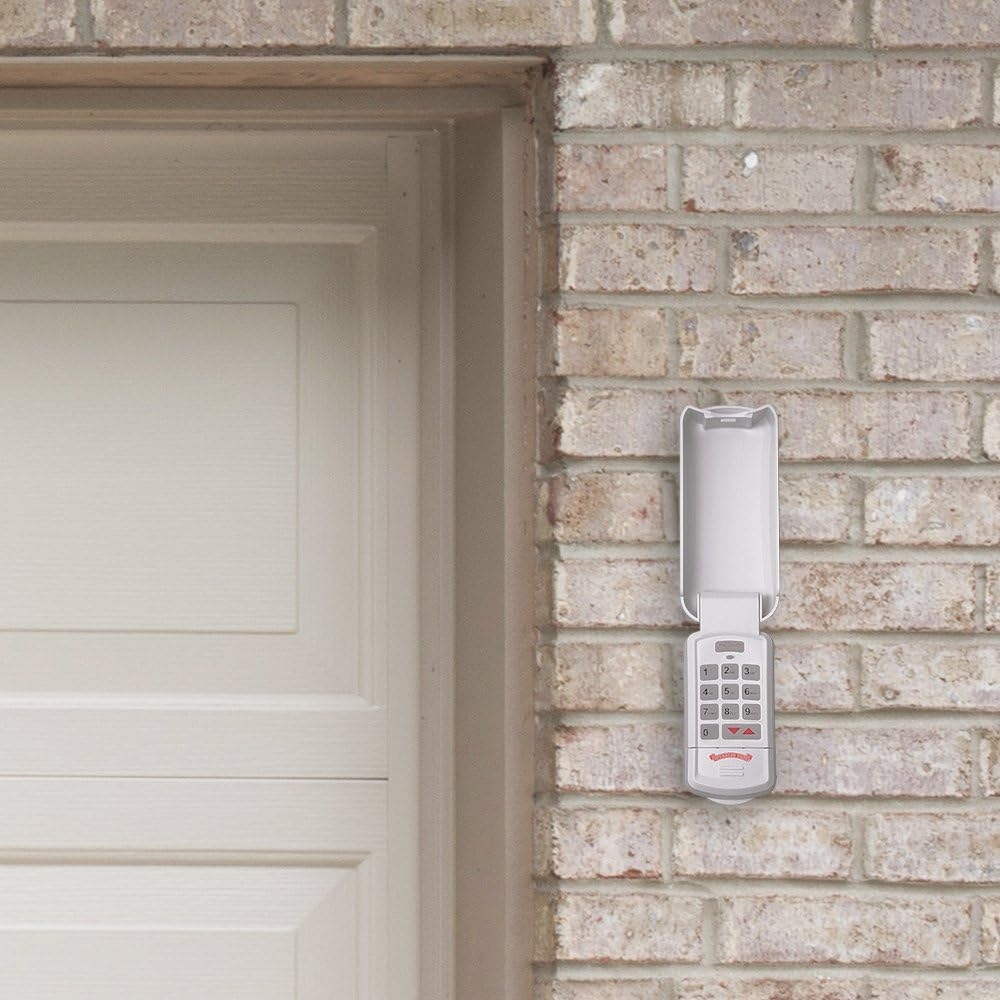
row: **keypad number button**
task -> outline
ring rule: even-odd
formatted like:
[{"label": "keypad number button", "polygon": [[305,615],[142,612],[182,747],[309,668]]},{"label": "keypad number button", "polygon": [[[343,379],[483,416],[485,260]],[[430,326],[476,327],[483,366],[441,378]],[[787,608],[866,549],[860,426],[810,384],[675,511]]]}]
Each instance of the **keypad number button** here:
[{"label": "keypad number button", "polygon": [[761,720],[761,706],[753,704],[744,704],[742,710],[742,716],[744,720]]},{"label": "keypad number button", "polygon": [[742,677],[744,681],[760,681],[760,664],[750,664],[744,663],[742,666]]},{"label": "keypad number button", "polygon": [[699,679],[702,681],[712,681],[718,679],[718,664],[702,664],[699,668]]},{"label": "keypad number button", "polygon": [[736,704],[723,704],[721,708],[721,717],[724,719],[739,719],[739,706]]},{"label": "keypad number button", "polygon": [[719,733],[719,726],[716,724],[703,724],[700,728],[700,738],[703,740],[717,740]]},{"label": "keypad number button", "polygon": [[703,684],[700,688],[700,695],[702,700],[714,700],[718,698],[719,689],[717,684]]},{"label": "keypad number button", "polygon": [[721,697],[725,700],[739,700],[739,684],[721,684]]},{"label": "keypad number button", "polygon": [[744,684],[742,690],[742,696],[744,700],[759,701],[760,699],[760,684]]},{"label": "keypad number button", "polygon": [[700,707],[700,716],[701,720],[714,720],[719,718],[719,706],[716,704],[705,704]]},{"label": "keypad number button", "polygon": [[721,676],[723,680],[737,680],[739,677],[739,666],[735,663],[723,663],[721,667]]}]

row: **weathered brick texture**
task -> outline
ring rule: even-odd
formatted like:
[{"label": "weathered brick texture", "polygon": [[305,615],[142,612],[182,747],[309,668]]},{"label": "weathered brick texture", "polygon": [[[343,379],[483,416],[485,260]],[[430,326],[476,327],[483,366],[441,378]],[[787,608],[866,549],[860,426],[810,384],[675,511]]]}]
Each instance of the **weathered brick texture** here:
[{"label": "weathered brick texture", "polygon": [[835,979],[822,976],[812,976],[807,979],[797,979],[789,977],[747,978],[742,976],[737,979],[683,979],[676,982],[674,995],[677,1000],[865,1000],[866,994],[862,979],[850,980],[839,977]]},{"label": "weathered brick texture", "polygon": [[784,595],[775,620],[777,627],[815,630],[912,631],[970,631],[974,629],[976,583],[974,566],[964,563],[864,562],[786,562],[782,567]]},{"label": "weathered brick texture", "polygon": [[874,0],[872,10],[874,42],[878,45],[887,47],[906,46],[959,46],[968,47],[1000,44],[1000,23],[993,0]]},{"label": "weathered brick texture", "polygon": [[602,542],[657,541],[665,539],[668,531],[671,537],[676,537],[676,519],[671,499],[669,525],[664,523],[663,478],[655,473],[623,473],[603,472],[557,476],[543,482],[540,487],[540,515],[555,539],[564,542]]},{"label": "weathered brick texture", "polygon": [[994,1000],[996,993],[996,982],[994,978],[974,978],[966,977],[961,979],[941,978],[936,976],[931,979],[872,979],[870,1000]]},{"label": "weathered brick texture", "polygon": [[821,312],[781,312],[762,310],[731,312],[703,310],[696,312],[684,311],[680,316],[680,374],[686,377],[731,379],[759,378],[820,379],[840,379],[843,375],[843,351],[846,321],[842,314]]},{"label": "weathered brick texture", "polygon": [[881,380],[944,381],[1000,381],[1000,315],[993,313],[926,313],[875,313],[869,320],[869,346],[872,378]]},{"label": "weathered brick texture", "polygon": [[865,645],[862,649],[862,701],[865,708],[910,708],[958,711],[1000,711],[1000,644],[975,645],[908,642],[889,645]]},{"label": "weathered brick texture", "polygon": [[781,712],[850,712],[855,706],[856,684],[854,674],[855,651],[847,642],[792,642],[786,637],[775,648],[775,706]]},{"label": "weathered brick texture", "polygon": [[673,871],[679,877],[720,877],[844,879],[850,874],[852,855],[851,821],[847,813],[769,809],[732,811],[710,808],[679,811],[675,816],[673,830]]},{"label": "weathered brick texture", "polygon": [[666,148],[661,145],[591,145],[574,144],[558,146],[555,151],[557,208],[564,211],[635,210],[665,210],[667,202],[667,181]]},{"label": "weathered brick texture", "polygon": [[853,0],[804,0],[782,7],[767,0],[749,0],[740,4],[718,3],[689,3],[667,6],[656,0],[611,0],[609,27],[612,40],[624,44],[657,45],[723,44],[730,43],[751,44],[755,43],[820,45],[846,43],[853,40]]},{"label": "weathered brick texture", "polygon": [[624,961],[643,963],[678,962],[697,962],[701,956],[702,901],[696,898],[643,894],[591,894],[574,892],[561,895],[557,902],[554,921],[556,957],[560,959],[597,962]]},{"label": "weathered brick texture", "polygon": [[952,292],[974,290],[978,280],[978,240],[974,231],[932,228],[909,229],[902,227],[871,228],[802,226],[737,230],[732,237],[733,270],[729,288],[736,294],[815,294],[914,290]]},{"label": "weathered brick texture", "polygon": [[300,46],[331,45],[336,42],[334,8],[308,0],[261,0],[231,0],[227,2],[207,4],[197,0],[171,0],[170,4],[138,4],[131,0],[92,0],[96,35],[103,45],[115,48],[213,48],[233,45],[233,40],[238,39],[236,47]]},{"label": "weathered brick texture", "polygon": [[853,188],[856,169],[856,151],[851,148],[741,146],[736,147],[692,146],[685,149],[682,197],[684,209],[693,212],[807,212],[813,213],[850,211],[853,203]]},{"label": "weathered brick texture", "polygon": [[659,560],[625,559],[567,559],[554,566],[554,614],[556,623],[567,626],[598,628],[633,627],[648,628],[676,626],[685,623],[677,595],[677,565]]},{"label": "weathered brick texture", "polygon": [[569,642],[541,647],[539,654],[539,702],[558,709],[611,711],[630,710],[655,710],[663,707],[665,700],[665,671],[668,661],[667,648],[659,643],[594,643]]},{"label": "weathered brick texture", "polygon": [[594,42],[596,33],[596,0],[552,0],[546,3],[535,3],[530,0],[510,0],[504,3],[480,3],[473,0],[427,0],[421,3],[395,3],[372,0],[349,0],[349,31],[352,45],[360,47],[410,47],[414,46],[447,47],[453,46],[568,45]]},{"label": "weathered brick texture", "polygon": [[723,122],[725,111],[725,67],[708,63],[658,62],[635,62],[564,64],[557,71],[555,122],[558,128],[669,128],[675,126],[717,126]]},{"label": "weathered brick texture", "polygon": [[559,310],[553,316],[549,332],[551,347],[551,372],[558,375],[655,377],[669,374],[667,319],[663,311],[656,309],[619,309],[577,308]]},{"label": "weathered brick texture", "polygon": [[875,205],[878,210],[908,212],[995,212],[1000,206],[1000,193],[995,190],[992,180],[1000,165],[1000,148],[992,146],[936,146],[913,144],[902,144],[878,149],[875,158],[876,174]]},{"label": "weathered brick texture", "polygon": [[972,739],[968,733],[952,731],[929,731],[923,726],[914,729],[871,724],[865,729],[824,726],[806,727],[792,726],[780,727],[776,737],[778,765],[778,792],[803,795],[863,797],[881,796],[961,798],[970,795]]},{"label": "weathered brick texture", "polygon": [[921,813],[876,814],[867,821],[865,840],[865,871],[869,878],[892,882],[956,882],[995,883],[1000,881],[1000,853],[996,850],[1000,839],[1000,815],[994,813],[982,815],[967,813]]},{"label": "weathered brick texture", "polygon": [[71,43],[74,38],[74,21],[76,14],[76,4],[71,0],[20,0],[3,4],[0,8],[0,47],[4,48],[61,46]]},{"label": "weathered brick texture", "polygon": [[756,895],[719,900],[719,953],[722,963],[784,963],[877,964],[893,966],[916,964],[933,967],[963,967],[970,963],[971,906],[967,901],[926,897],[873,899],[831,894],[823,897],[767,896]]},{"label": "weathered brick texture", "polygon": [[683,291],[710,291],[714,284],[716,256],[715,246],[709,230],[654,224],[630,224],[622,225],[582,224],[565,226],[561,232],[559,272],[561,287],[569,291],[652,292]]},{"label": "weathered brick texture", "polygon": [[904,60],[889,62],[814,62],[806,60],[736,64],[734,123],[743,128],[824,129],[850,128],[871,129],[946,129],[979,122],[981,104],[981,67],[972,61]]},{"label": "weathered brick texture", "polygon": [[1000,478],[977,478],[907,477],[883,480],[868,487],[864,507],[866,541],[873,544],[990,546],[1000,544]]},{"label": "weathered brick texture", "polygon": [[779,484],[780,533],[782,541],[799,542],[843,542],[849,539],[857,505],[854,496],[856,487],[849,477],[839,474],[824,475],[813,473],[808,475],[785,475],[780,477]]},{"label": "weathered brick texture", "polygon": [[575,809],[541,811],[536,820],[537,853],[541,855],[543,873],[565,879],[619,878],[640,879],[658,878],[662,875],[661,842],[662,816],[653,809]]},{"label": "weathered brick texture", "polygon": [[678,792],[682,786],[682,757],[679,726],[651,722],[625,725],[565,726],[555,733],[555,775],[557,788],[563,790],[662,792]]}]

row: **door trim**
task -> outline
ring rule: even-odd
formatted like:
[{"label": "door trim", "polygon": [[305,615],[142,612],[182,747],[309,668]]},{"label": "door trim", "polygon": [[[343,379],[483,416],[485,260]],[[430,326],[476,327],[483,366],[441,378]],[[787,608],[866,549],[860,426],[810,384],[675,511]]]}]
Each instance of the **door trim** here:
[{"label": "door trim", "polygon": [[[418,169],[418,193],[406,181],[398,188],[427,251],[441,247],[441,270],[423,269],[420,276],[421,544],[420,806],[422,959],[420,998],[510,1000],[530,995],[532,926],[531,823],[533,776],[533,594],[534,325],[537,290],[535,145],[530,97],[540,77],[541,59],[497,57],[189,58],[155,57],[0,59],[0,123],[13,128],[79,124],[85,107],[88,127],[230,124],[391,125],[402,132],[397,154]],[[207,83],[232,89],[212,91],[187,90]],[[479,157],[475,175],[462,167]],[[44,80],[56,87],[24,88]]]}]

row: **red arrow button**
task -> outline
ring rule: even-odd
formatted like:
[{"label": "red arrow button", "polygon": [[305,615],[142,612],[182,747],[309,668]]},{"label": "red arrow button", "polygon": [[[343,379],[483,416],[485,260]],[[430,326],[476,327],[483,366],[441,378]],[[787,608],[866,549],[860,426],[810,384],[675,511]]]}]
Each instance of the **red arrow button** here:
[{"label": "red arrow button", "polygon": [[738,733],[739,729],[738,725],[737,727],[727,727],[728,731],[733,734],[734,734]]},{"label": "red arrow button", "polygon": [[743,735],[754,735],[754,731],[750,728],[746,728],[743,733]]}]

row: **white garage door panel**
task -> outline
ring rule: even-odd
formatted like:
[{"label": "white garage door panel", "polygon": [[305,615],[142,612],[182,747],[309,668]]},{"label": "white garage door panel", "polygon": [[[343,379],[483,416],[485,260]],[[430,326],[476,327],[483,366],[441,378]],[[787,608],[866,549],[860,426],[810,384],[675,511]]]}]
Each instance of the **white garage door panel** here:
[{"label": "white garage door panel", "polygon": [[177,131],[116,129],[0,131],[0,886],[0,999],[35,1000],[411,1000],[419,994],[418,785],[420,614],[419,198],[409,196],[419,163],[417,142],[362,130]]},{"label": "white garage door panel", "polygon": [[224,699],[202,696],[133,699],[96,696],[83,697],[31,696],[0,697],[0,776],[23,775],[247,777],[374,778],[387,774],[386,710],[360,698],[277,696]]},{"label": "white garage door panel", "polygon": [[0,430],[4,459],[0,467],[0,509],[11,529],[0,533],[0,630],[289,632],[296,629],[297,431],[298,401],[296,308],[293,304],[191,303],[18,303],[0,303]]},{"label": "white garage door panel", "polygon": [[383,781],[176,780],[166,779],[22,779],[0,779],[0,852],[11,853],[39,850],[61,853],[134,851],[139,852],[292,852],[359,860],[369,857],[380,858],[387,848],[387,783]]},{"label": "white garage door panel", "polygon": [[373,997],[379,974],[370,968],[369,927],[372,911],[367,863],[348,868],[29,866],[0,872],[0,993],[24,1000],[82,1000],[234,1000],[310,1000]]}]

